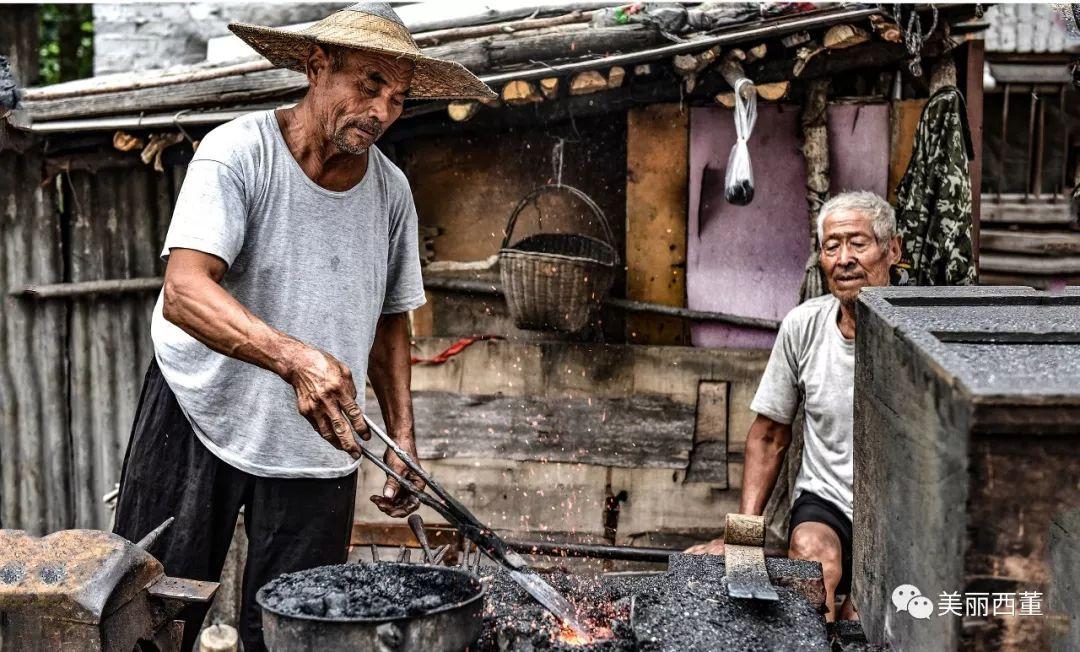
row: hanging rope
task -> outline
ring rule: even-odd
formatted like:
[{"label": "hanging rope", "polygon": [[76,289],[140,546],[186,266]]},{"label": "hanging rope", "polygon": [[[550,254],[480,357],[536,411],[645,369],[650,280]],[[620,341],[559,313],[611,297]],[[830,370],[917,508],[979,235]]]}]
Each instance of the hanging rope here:
[{"label": "hanging rope", "polygon": [[921,18],[915,5],[910,5],[911,9],[905,25],[903,18],[904,5],[894,4],[893,14],[886,11],[884,3],[878,5],[880,12],[897,25],[900,30],[903,41],[908,52],[912,56],[909,65],[909,70],[914,77],[922,77],[921,60],[921,52],[924,44],[934,32],[938,25],[938,11],[936,5],[931,5],[932,21],[930,28],[924,33],[921,24]]}]

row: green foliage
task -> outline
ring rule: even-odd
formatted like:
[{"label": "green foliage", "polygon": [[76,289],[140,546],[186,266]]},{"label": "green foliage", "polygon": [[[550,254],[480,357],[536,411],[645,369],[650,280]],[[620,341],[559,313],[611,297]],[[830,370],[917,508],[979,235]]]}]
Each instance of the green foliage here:
[{"label": "green foliage", "polygon": [[87,77],[93,75],[93,25],[91,4],[43,4],[40,8],[40,47],[39,52],[41,84],[49,84]]}]

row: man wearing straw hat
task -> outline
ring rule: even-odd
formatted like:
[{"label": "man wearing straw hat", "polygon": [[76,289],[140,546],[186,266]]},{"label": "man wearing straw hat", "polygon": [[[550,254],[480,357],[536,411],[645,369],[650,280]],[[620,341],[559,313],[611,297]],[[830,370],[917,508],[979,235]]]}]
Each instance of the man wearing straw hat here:
[{"label": "man wearing straw hat", "polygon": [[[248,542],[239,630],[246,651],[265,649],[255,592],[278,574],[347,560],[360,453],[353,436],[369,437],[363,420],[365,371],[378,398],[389,434],[415,456],[410,389],[408,313],[425,302],[417,246],[417,219],[407,179],[373,144],[401,114],[405,98],[493,97],[492,91],[459,64],[424,57],[389,4],[353,4],[300,32],[237,24],[229,28],[275,65],[307,74],[308,94],[293,108],[252,113],[217,128],[205,137],[187,171],[164,246],[165,282],[151,321],[155,359],[147,373],[126,456],[116,517],[116,532],[135,541],[168,518],[176,519],[154,550],[169,575],[218,580],[240,510],[244,509]],[[374,501],[383,512],[401,518],[417,508],[416,500],[389,478]],[[185,649],[193,646],[206,611],[185,611]],[[404,476],[409,472],[395,456],[386,461]]]}]

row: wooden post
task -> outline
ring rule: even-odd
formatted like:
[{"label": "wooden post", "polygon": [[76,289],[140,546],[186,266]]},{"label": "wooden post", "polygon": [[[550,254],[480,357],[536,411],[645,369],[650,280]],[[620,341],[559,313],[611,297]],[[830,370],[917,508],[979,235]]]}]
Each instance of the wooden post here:
[{"label": "wooden post", "polygon": [[3,5],[0,9],[0,55],[7,57],[18,84],[21,88],[37,85],[39,77],[39,40],[38,36],[39,22],[39,11],[37,5]]},{"label": "wooden post", "polygon": [[983,73],[985,42],[981,39],[969,40],[963,50],[965,75],[964,92],[974,153],[974,157],[969,163],[972,192],[972,246],[974,261],[976,268],[976,284],[978,280],[980,241],[981,203],[983,124]]},{"label": "wooden post", "polygon": [[[803,133],[802,153],[805,161],[810,243],[809,242],[810,263],[814,260],[819,248],[817,237],[817,219],[819,210],[828,197],[829,189],[829,158],[827,120],[827,99],[830,83],[827,78],[811,80],[807,93],[800,120]],[[819,296],[826,290],[818,267],[807,268],[800,294],[800,301]]]},{"label": "wooden post", "polygon": [[[630,299],[682,307],[686,305],[686,263],[689,115],[679,104],[656,104],[629,110],[627,132],[626,241],[627,295]],[[682,345],[689,343],[689,331],[686,323],[670,318],[630,315],[626,320],[628,341],[635,343]]]}]

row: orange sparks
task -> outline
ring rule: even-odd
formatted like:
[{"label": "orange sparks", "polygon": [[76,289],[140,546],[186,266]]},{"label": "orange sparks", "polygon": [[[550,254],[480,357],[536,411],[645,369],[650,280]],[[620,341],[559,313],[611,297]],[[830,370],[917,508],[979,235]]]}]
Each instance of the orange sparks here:
[{"label": "orange sparks", "polygon": [[590,627],[591,631],[587,633],[576,630],[564,622],[560,624],[560,630],[556,638],[561,642],[570,645],[588,645],[600,640],[610,638],[613,634],[610,628],[606,627]]}]

